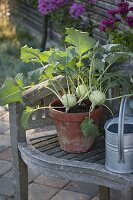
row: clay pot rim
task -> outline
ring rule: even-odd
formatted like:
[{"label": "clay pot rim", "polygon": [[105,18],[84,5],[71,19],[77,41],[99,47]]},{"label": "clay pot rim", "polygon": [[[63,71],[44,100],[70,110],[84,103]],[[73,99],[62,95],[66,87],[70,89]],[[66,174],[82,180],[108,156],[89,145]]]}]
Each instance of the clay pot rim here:
[{"label": "clay pot rim", "polygon": [[[58,113],[62,114],[60,113],[65,113],[67,115],[84,115],[89,113],[90,112],[73,113],[67,113],[54,109],[54,107],[52,107],[52,104],[55,104],[60,102],[60,100],[58,99],[54,100],[49,104],[49,109],[53,111],[54,112]],[[97,112],[97,111],[102,109],[103,111],[103,106],[101,106],[91,112],[90,113],[90,114],[93,113]]]}]

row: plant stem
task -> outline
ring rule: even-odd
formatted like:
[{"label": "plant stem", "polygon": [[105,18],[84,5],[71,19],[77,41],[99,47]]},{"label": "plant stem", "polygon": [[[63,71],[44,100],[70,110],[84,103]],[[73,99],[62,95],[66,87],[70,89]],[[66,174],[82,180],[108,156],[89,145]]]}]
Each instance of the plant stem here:
[{"label": "plant stem", "polygon": [[109,107],[104,104],[102,105],[107,108],[110,112],[113,118],[114,118],[114,115],[112,111]]},{"label": "plant stem", "polygon": [[93,71],[94,64],[94,60],[96,53],[97,55],[98,49],[93,55],[91,60],[89,74],[89,82],[90,92],[92,92],[92,84],[93,76],[94,72],[93,74],[94,69]]},{"label": "plant stem", "polygon": [[46,86],[44,87],[50,90],[57,96],[59,100],[61,100],[61,96],[59,95],[57,94],[59,93],[57,93],[52,89],[49,87]]},{"label": "plant stem", "polygon": [[98,82],[102,77],[112,64],[112,63],[107,66],[107,67],[100,76],[97,80]]},{"label": "plant stem", "polygon": [[114,100],[121,98],[125,96],[129,97],[132,96],[133,96],[133,94],[129,94],[127,95],[122,95],[120,96],[107,99],[106,98],[107,101]]},{"label": "plant stem", "polygon": [[[66,94],[66,92],[62,85],[60,83],[60,81],[59,81],[55,79],[55,80],[63,92],[63,94]],[[54,89],[55,87],[53,83]]]},{"label": "plant stem", "polygon": [[69,86],[67,74],[66,75],[66,79],[68,91],[68,94],[70,94],[70,86]]},{"label": "plant stem", "polygon": [[90,90],[85,94],[87,95],[85,95],[78,100],[77,103],[79,103],[83,101],[91,91]]}]

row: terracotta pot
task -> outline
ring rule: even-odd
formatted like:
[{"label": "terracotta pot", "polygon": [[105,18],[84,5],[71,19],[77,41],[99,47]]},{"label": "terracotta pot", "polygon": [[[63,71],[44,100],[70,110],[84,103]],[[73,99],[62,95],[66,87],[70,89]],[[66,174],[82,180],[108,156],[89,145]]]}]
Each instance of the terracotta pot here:
[{"label": "terracotta pot", "polygon": [[[59,140],[60,147],[65,151],[72,153],[75,153],[86,152],[91,149],[93,145],[95,140],[94,137],[91,136],[86,138],[81,131],[80,125],[81,123],[85,118],[86,117],[88,117],[88,112],[82,113],[67,113],[60,111],[57,110],[51,107],[55,107],[61,105],[60,101],[58,100],[56,100],[52,102],[51,101],[49,109],[51,117],[54,119],[57,132]],[[102,118],[103,112],[103,108],[101,107],[91,112],[91,117],[95,122],[98,126]]]}]

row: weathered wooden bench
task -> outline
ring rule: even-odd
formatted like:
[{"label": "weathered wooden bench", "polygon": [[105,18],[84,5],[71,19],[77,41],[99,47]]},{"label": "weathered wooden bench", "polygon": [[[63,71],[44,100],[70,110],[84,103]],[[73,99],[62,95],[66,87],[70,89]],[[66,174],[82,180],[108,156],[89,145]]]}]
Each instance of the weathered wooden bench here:
[{"label": "weathered wooden bench", "polygon": [[[60,149],[55,131],[51,131],[49,135],[44,134],[43,136],[31,139],[31,140],[26,139],[26,131],[22,127],[21,123],[21,119],[23,108],[23,104],[19,103],[13,103],[9,105],[10,119],[10,126],[12,146],[13,158],[15,182],[15,200],[28,200],[28,178],[27,165],[31,168],[35,168],[43,174],[56,177],[65,178],[71,180],[80,181],[97,184],[99,185],[99,194],[101,200],[109,200],[110,198],[109,192],[111,187],[121,191],[121,200],[133,200],[132,192],[133,182],[133,174],[119,174],[113,173],[107,170],[104,165],[105,152],[104,149],[104,136],[100,136],[96,139],[96,143],[94,149],[90,152],[79,154],[71,154],[64,151]],[[23,98],[25,105],[34,105],[40,104],[40,100],[43,99],[46,105],[51,101],[52,96],[50,91],[44,88],[42,84],[28,90],[23,94]],[[45,111],[45,117],[44,115],[44,111],[41,110],[35,113],[35,114],[30,120],[30,129],[40,127],[49,126],[53,124],[53,122],[49,115],[48,108]],[[127,68],[124,70],[132,76],[133,72],[133,67],[129,69]]]}]

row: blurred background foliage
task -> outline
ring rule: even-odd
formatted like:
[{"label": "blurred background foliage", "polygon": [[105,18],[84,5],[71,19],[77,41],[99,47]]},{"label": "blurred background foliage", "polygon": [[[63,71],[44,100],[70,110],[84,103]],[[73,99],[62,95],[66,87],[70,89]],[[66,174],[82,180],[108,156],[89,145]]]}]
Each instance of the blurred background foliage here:
[{"label": "blurred background foliage", "polygon": [[30,64],[25,67],[25,63],[21,63],[23,62],[20,60],[20,48],[26,44],[33,47],[37,47],[38,43],[38,41],[29,33],[26,30],[22,29],[20,25],[15,25],[11,23],[10,18],[10,14],[8,8],[8,7],[5,3],[5,1],[2,2],[4,3],[0,2],[0,47],[0,85],[2,84],[6,77],[10,77],[10,76],[14,77],[18,72],[20,72],[24,73],[24,76],[30,70],[34,69],[36,67],[35,66]]},{"label": "blurred background foliage", "polygon": [[[0,3],[0,47],[1,45],[0,52],[0,84],[1,86],[6,77],[13,77],[19,72],[24,73],[22,74],[26,75],[28,71],[35,69],[38,66],[36,66],[32,64],[25,65],[20,59],[20,48],[26,44],[30,47],[36,48],[40,48],[40,44],[38,40],[38,39],[31,35],[30,31],[26,31],[27,29],[21,26],[21,19],[18,9],[18,14],[15,18],[20,17],[20,24],[18,23],[13,23],[10,19],[9,5],[9,1],[7,0],[1,0]],[[70,16],[68,12],[68,8],[67,6],[63,6],[62,8],[48,14],[48,25],[53,32],[55,31],[61,35],[62,40],[59,41],[61,45],[61,41],[64,41],[65,32],[65,28],[68,27],[72,27],[72,26],[78,29],[83,31],[87,31],[91,33],[91,27],[90,27],[79,18],[80,19],[75,19]],[[23,4],[31,6],[38,10],[38,2],[37,0],[19,0]],[[11,1],[12,6],[16,5],[14,0],[14,5],[12,1]],[[39,13],[40,17],[42,15],[37,11]],[[42,35],[44,35],[44,32],[42,32]]]}]

